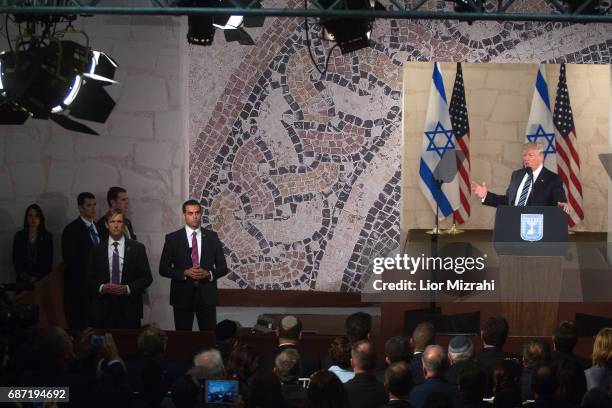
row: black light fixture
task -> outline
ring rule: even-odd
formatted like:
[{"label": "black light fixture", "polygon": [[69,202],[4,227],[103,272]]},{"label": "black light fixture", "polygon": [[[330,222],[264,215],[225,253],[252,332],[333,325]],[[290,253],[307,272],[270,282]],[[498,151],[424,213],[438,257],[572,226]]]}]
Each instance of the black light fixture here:
[{"label": "black light fixture", "polygon": [[114,76],[117,64],[114,60],[103,52],[93,51],[88,47],[72,41],[68,41],[55,37],[46,42],[41,41],[29,43],[29,47],[24,47],[22,41],[16,51],[4,52],[0,57],[0,124],[23,124],[29,116],[38,119],[51,119],[66,129],[92,134],[98,134],[92,129],[70,117],[104,123],[116,104],[103,87],[116,83]]},{"label": "black light fixture", "polygon": [[484,12],[484,2],[481,0],[446,0],[447,2],[451,2],[455,4],[454,9],[455,12],[470,13],[476,13],[476,12],[480,13]]},{"label": "black light fixture", "polygon": [[600,0],[564,0],[567,5],[567,9],[569,13],[575,14],[592,15],[598,15],[603,13],[600,7]]},{"label": "black light fixture", "polygon": [[[341,49],[342,54],[349,53],[370,46],[370,39],[373,26],[374,18],[320,18],[319,23],[323,29],[323,39],[330,41],[335,41]],[[348,10],[385,10],[384,6],[377,1],[371,0],[344,0],[344,8]],[[320,2],[324,8],[330,8],[335,2],[335,0],[325,0]]]}]

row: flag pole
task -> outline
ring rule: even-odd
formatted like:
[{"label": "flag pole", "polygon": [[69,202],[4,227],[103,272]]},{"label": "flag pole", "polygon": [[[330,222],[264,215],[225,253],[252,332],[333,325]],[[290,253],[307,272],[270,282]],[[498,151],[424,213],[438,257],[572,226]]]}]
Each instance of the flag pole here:
[{"label": "flag pole", "polygon": [[456,221],[454,213],[453,214],[453,222],[451,228],[445,231],[444,233],[451,235],[455,235],[460,234],[465,232],[465,231],[457,227]]},{"label": "flag pole", "polygon": [[[433,236],[437,236],[442,234],[441,230],[439,228],[439,203],[436,199],[436,206],[435,223],[435,227],[428,231],[426,231],[427,234],[432,235],[432,239],[434,239]],[[444,181],[436,179],[435,181],[438,189],[439,190],[441,191],[441,189],[443,182]]]}]

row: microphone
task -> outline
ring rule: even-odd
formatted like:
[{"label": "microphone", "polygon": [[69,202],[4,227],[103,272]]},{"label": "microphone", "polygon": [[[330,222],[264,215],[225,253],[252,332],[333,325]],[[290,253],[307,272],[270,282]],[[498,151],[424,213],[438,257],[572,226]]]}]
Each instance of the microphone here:
[{"label": "microphone", "polygon": [[533,169],[530,167],[529,166],[525,167],[525,169],[527,174],[530,178],[533,177]]}]

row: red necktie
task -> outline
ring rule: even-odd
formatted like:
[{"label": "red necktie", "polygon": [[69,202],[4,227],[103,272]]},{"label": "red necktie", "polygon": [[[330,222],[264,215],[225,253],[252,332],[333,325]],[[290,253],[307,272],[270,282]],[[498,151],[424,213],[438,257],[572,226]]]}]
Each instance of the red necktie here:
[{"label": "red necktie", "polygon": [[197,237],[197,233],[193,231],[192,236],[192,244],[191,255],[192,265],[193,267],[198,266],[199,266],[199,257],[198,250]]}]

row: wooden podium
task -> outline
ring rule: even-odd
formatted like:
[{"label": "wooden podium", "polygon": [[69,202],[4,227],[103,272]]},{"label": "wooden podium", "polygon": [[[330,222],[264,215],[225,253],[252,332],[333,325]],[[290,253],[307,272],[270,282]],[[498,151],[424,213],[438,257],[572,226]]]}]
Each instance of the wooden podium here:
[{"label": "wooden podium", "polygon": [[513,206],[499,206],[497,210],[493,238],[494,246],[500,258],[498,279],[503,300],[501,303],[502,313],[506,318],[513,333],[533,336],[550,335],[556,326],[560,299],[562,295],[563,272],[562,261],[567,249],[567,217],[559,207]]}]

